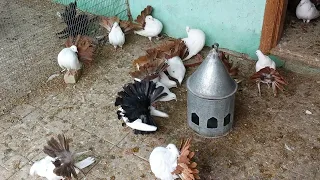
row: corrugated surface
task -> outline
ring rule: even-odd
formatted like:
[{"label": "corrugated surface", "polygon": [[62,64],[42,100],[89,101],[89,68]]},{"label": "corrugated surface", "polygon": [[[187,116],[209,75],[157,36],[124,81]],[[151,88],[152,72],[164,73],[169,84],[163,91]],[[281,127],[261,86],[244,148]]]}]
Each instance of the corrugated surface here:
[{"label": "corrugated surface", "polygon": [[[105,16],[117,16],[122,19],[127,19],[127,11],[126,0],[77,0],[77,5],[80,10],[88,12],[93,14]],[[52,0],[55,2],[60,3],[66,5],[72,2],[74,2],[74,0]]]},{"label": "corrugated surface", "polygon": [[263,19],[266,0],[240,0],[236,1],[232,0],[203,0],[199,1],[181,0],[129,0],[130,9],[134,19],[148,4],[154,7],[153,15],[164,23],[164,32],[173,37],[185,37],[186,35],[185,28],[187,25],[193,28],[201,28],[206,34],[206,45],[211,45],[215,42],[218,42],[222,48],[227,48],[236,51],[249,54],[252,57],[256,58],[254,51],[259,47]]}]

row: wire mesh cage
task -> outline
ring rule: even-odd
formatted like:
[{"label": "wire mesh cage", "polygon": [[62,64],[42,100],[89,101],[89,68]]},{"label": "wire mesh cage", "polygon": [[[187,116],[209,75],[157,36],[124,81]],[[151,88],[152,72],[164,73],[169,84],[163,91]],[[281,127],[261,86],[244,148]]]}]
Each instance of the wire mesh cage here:
[{"label": "wire mesh cage", "polygon": [[[95,38],[102,35],[102,29],[99,25],[99,16],[117,16],[121,19],[128,19],[129,10],[128,5],[126,0],[77,0],[75,8],[69,3],[75,3],[75,0],[11,0],[9,1],[0,1],[0,40],[1,44],[0,53],[0,70],[1,74],[0,79],[0,112],[5,110],[8,104],[12,103],[17,99],[27,94],[41,85],[45,84],[49,76],[61,70],[57,64],[57,56],[60,50],[65,47],[65,42],[69,36],[86,35]],[[67,8],[69,12],[66,13]]]}]

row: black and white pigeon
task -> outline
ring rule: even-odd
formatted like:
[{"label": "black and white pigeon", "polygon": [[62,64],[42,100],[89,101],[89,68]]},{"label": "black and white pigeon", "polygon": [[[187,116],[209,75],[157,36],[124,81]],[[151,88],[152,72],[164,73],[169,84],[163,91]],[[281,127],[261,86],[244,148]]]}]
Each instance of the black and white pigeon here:
[{"label": "black and white pigeon", "polygon": [[58,140],[52,137],[47,143],[44,147],[43,152],[48,155],[44,158],[40,160],[35,162],[30,169],[30,175],[36,175],[47,178],[48,180],[52,180],[71,179],[71,177],[77,178],[78,177],[77,173],[82,169],[89,166],[95,162],[94,158],[89,157],[79,162],[75,163],[75,158],[81,155],[86,152],[74,153],[69,150],[69,143],[72,139],[66,139],[63,134],[58,134]]},{"label": "black and white pigeon", "polygon": [[124,121],[123,126],[125,124],[133,129],[135,134],[148,134],[156,131],[157,127],[152,116],[168,117],[167,114],[157,110],[151,105],[155,102],[168,94],[163,92],[164,86],[157,86],[155,82],[147,80],[140,80],[142,81],[135,80],[134,83],[129,83],[123,87],[123,91],[118,92],[118,96],[115,102],[115,106],[120,106],[117,112],[118,118],[120,121],[121,119]]}]

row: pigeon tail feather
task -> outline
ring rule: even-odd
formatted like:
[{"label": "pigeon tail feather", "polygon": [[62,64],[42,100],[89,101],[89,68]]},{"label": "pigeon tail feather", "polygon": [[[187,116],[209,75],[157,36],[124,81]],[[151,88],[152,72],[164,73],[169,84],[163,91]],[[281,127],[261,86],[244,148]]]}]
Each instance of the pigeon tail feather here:
[{"label": "pigeon tail feather", "polygon": [[194,152],[190,151],[191,139],[192,138],[189,138],[185,140],[187,141],[182,141],[180,149],[180,155],[178,158],[178,164],[176,170],[171,173],[174,174],[178,174],[181,179],[184,180],[193,180],[200,179],[199,175],[199,171],[196,169],[197,163],[191,161],[194,155]]},{"label": "pigeon tail feather", "polygon": [[59,176],[68,177],[66,178],[71,178],[71,174],[73,177],[77,178],[77,175],[74,166],[74,160],[73,155],[69,150],[69,143],[72,139],[66,139],[64,135],[63,134],[59,134],[58,136],[58,140],[52,137],[48,142],[47,140],[47,144],[48,145],[44,146],[43,152],[51,157],[56,159],[53,163],[55,166],[54,173]]}]

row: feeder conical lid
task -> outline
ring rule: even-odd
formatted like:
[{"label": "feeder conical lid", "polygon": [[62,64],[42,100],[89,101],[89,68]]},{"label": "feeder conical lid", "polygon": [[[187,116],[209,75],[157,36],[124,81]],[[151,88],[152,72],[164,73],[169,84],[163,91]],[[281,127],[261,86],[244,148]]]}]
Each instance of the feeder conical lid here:
[{"label": "feeder conical lid", "polygon": [[189,77],[187,81],[187,85],[188,91],[191,91],[195,95],[207,99],[223,99],[228,97],[232,95],[236,92],[237,88],[237,84],[230,76],[222,61],[219,58],[216,49],[212,49],[206,58],[201,64],[195,72]]}]

